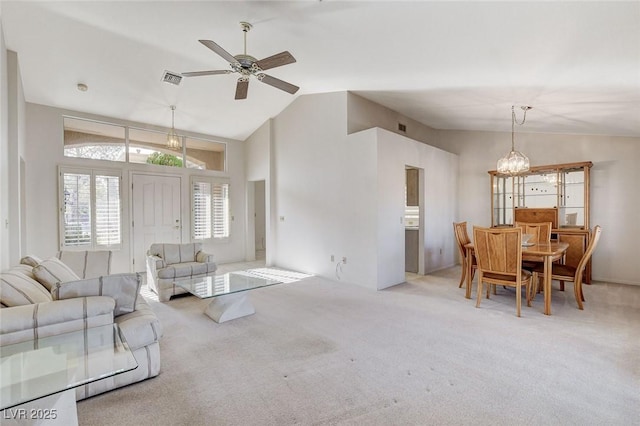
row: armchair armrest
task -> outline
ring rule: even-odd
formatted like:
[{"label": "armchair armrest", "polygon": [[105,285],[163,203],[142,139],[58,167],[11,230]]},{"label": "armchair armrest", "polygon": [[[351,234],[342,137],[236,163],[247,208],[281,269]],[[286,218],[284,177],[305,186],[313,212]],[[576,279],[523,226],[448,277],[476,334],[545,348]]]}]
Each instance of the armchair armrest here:
[{"label": "armchair armrest", "polygon": [[196,261],[200,263],[209,263],[214,262],[214,256],[211,254],[206,253],[203,251],[198,251],[196,254]]},{"label": "armchair armrest", "polygon": [[113,323],[115,303],[114,298],[103,296],[91,296],[26,305],[0,309],[0,346],[29,340],[39,337],[45,337]]}]

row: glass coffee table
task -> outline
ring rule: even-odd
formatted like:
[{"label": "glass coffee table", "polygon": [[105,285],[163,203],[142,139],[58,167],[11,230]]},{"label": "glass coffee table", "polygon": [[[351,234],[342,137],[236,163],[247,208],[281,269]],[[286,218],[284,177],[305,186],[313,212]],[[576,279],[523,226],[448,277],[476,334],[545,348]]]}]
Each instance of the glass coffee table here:
[{"label": "glass coffee table", "polygon": [[136,369],[138,365],[127,343],[116,323],[41,338],[32,339],[18,343],[2,346],[0,353],[0,407],[2,419],[24,420],[34,419],[32,415],[49,416],[38,419],[43,421],[56,419],[60,421],[62,416],[66,416],[65,424],[77,424],[75,406],[75,388],[89,383]]},{"label": "glass coffee table", "polygon": [[250,315],[255,313],[255,309],[248,297],[248,291],[258,288],[282,283],[281,280],[260,277],[244,271],[238,271],[217,275],[210,275],[191,279],[177,280],[173,283],[186,290],[190,293],[202,299],[214,298],[203,312],[216,322],[221,323],[234,319]]}]

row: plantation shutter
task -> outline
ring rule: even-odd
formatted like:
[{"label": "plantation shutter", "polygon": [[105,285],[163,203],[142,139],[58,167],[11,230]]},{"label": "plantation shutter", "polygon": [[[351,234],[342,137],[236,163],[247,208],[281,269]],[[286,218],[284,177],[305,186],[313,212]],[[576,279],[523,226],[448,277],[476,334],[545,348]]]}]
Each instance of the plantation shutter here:
[{"label": "plantation shutter", "polygon": [[119,245],[121,241],[120,224],[120,178],[116,176],[96,175],[95,180],[95,224],[96,246],[108,246]]},{"label": "plantation shutter", "polygon": [[192,184],[192,200],[193,222],[193,239],[206,239],[211,238],[212,234],[211,193],[211,184],[207,182],[195,181]]},{"label": "plantation shutter", "polygon": [[91,174],[69,173],[64,173],[63,178],[63,246],[90,246],[92,241],[91,206]]},{"label": "plantation shutter", "polygon": [[88,170],[82,169],[60,168],[60,247],[77,247],[86,249],[105,248],[117,248],[121,243],[121,177],[115,172]]},{"label": "plantation shutter", "polygon": [[191,195],[192,199],[192,234],[194,240],[215,239],[227,239],[230,235],[230,215],[229,192],[229,183],[217,178],[197,177],[192,177],[191,184],[192,191]]},{"label": "plantation shutter", "polygon": [[214,183],[213,188],[213,197],[212,201],[213,209],[213,238],[229,238],[229,183]]}]

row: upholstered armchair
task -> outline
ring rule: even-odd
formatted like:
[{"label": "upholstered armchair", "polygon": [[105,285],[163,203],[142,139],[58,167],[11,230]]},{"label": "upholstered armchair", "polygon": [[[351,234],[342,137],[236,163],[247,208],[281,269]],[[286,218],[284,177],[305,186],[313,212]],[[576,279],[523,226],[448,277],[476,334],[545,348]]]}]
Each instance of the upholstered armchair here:
[{"label": "upholstered armchair", "polygon": [[202,243],[175,244],[161,243],[159,244],[152,244],[147,254],[147,285],[149,289],[156,293],[161,302],[169,301],[172,296],[187,292],[175,284],[176,279],[186,279],[199,277],[214,273],[217,267],[212,255],[202,252]]}]

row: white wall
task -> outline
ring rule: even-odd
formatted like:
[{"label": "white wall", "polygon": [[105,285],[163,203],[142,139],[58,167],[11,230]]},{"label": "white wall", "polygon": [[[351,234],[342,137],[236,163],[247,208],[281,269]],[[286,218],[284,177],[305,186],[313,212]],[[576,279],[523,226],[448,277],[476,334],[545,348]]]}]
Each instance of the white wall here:
[{"label": "white wall", "polygon": [[[257,238],[263,238],[267,248],[265,263],[272,266],[273,240],[274,225],[272,219],[272,209],[271,194],[275,192],[272,187],[271,170],[272,120],[268,120],[253,133],[244,143],[246,179],[247,183],[246,244],[246,260],[254,260]],[[261,229],[256,236],[256,199],[255,195],[256,187],[263,192],[263,205],[259,207],[264,217],[259,218],[264,222],[265,229]],[[264,182],[264,185],[256,185],[257,181]]]},{"label": "white wall", "polygon": [[[378,127],[414,140],[430,144],[435,140],[437,133],[434,129],[405,116],[393,110],[364,98],[351,92],[348,92],[347,103],[348,101],[348,121],[347,125],[349,134],[376,127]],[[406,130],[403,132],[398,129],[399,122],[406,126]]]},{"label": "white wall", "polygon": [[8,229],[9,213],[9,204],[10,200],[9,191],[9,153],[8,130],[8,75],[7,54],[2,27],[2,22],[0,19],[0,269],[4,269],[8,267],[10,263],[9,228]]},{"label": "white wall", "polygon": [[[381,129],[373,129],[347,135],[347,92],[301,96],[273,120],[272,140],[274,204],[275,244],[274,263],[279,266],[336,279],[336,266],[345,256],[347,263],[341,266],[339,276],[342,281],[378,290],[404,281],[404,227],[401,219],[404,213],[405,164],[414,165],[428,170],[424,194],[433,204],[426,220],[433,220],[432,228],[428,228],[430,253],[432,244],[443,248],[443,254],[428,260],[428,269],[434,270],[454,263],[451,229],[455,208],[455,190],[456,156],[427,145]],[[434,188],[436,181],[438,186],[445,182],[444,189]],[[446,231],[442,231],[441,221],[447,223]]]},{"label": "white wall", "polygon": [[23,243],[26,230],[22,221],[23,198],[20,168],[21,161],[24,157],[25,135],[25,102],[17,53],[7,50],[8,78],[8,154],[9,188],[9,224],[9,265],[17,264],[24,253]]},{"label": "white wall", "polygon": [[345,197],[359,197],[361,194],[353,194],[348,187],[349,171],[344,150],[344,139],[346,135],[346,92],[299,97],[274,119],[272,125],[272,209],[273,243],[267,242],[268,249],[273,255],[274,264],[283,267],[330,277],[334,277],[335,263],[330,262],[330,254],[341,257],[355,254],[346,252],[345,241],[354,232],[352,218],[345,214],[345,208],[342,201]]},{"label": "white wall", "polygon": [[[590,161],[594,163],[591,172],[591,226],[601,225],[603,229],[600,242],[593,256],[593,279],[598,280],[640,285],[640,263],[637,259],[637,242],[640,237],[640,223],[637,218],[640,207],[640,192],[637,186],[640,181],[640,169],[637,165],[640,155],[640,138],[600,136],[516,133],[516,147],[529,157],[532,165],[540,165]],[[468,221],[470,225],[487,226],[491,224],[490,207],[490,179],[487,171],[496,169],[496,161],[510,149],[510,133],[492,132],[438,131],[438,144],[445,146],[460,155],[459,193],[460,199],[457,219]]]},{"label": "white wall", "polygon": [[421,239],[424,250],[424,272],[429,273],[454,265],[456,249],[452,236],[452,225],[457,208],[457,185],[458,159],[456,155],[382,129],[376,129],[378,153],[378,206],[379,210],[378,225],[378,255],[379,283],[393,284],[404,281],[404,259],[405,230],[401,219],[404,215],[405,165],[423,169],[423,180],[420,184],[420,199],[424,209],[421,220],[424,228]]},{"label": "white wall", "polygon": [[182,242],[190,242],[191,224],[189,176],[194,175],[208,175],[229,177],[231,187],[230,200],[232,217],[230,241],[223,243],[204,243],[204,249],[208,252],[214,254],[217,262],[222,263],[245,260],[245,194],[244,147],[242,142],[182,131],[181,133],[194,137],[214,139],[227,144],[227,164],[228,172],[215,172],[138,164],[130,164],[105,161],[68,158],[63,156],[63,126],[62,115],[68,115],[163,131],[168,130],[139,123],[133,123],[74,111],[70,111],[36,104],[27,103],[26,110],[27,133],[26,138],[26,219],[29,232],[27,238],[27,253],[45,257],[53,256],[59,249],[58,204],[58,182],[57,173],[59,165],[107,169],[114,168],[122,171],[123,186],[122,249],[114,252],[112,267],[113,272],[130,271],[132,267],[130,252],[131,237],[130,186],[130,172],[145,172],[164,173],[182,176]]}]

